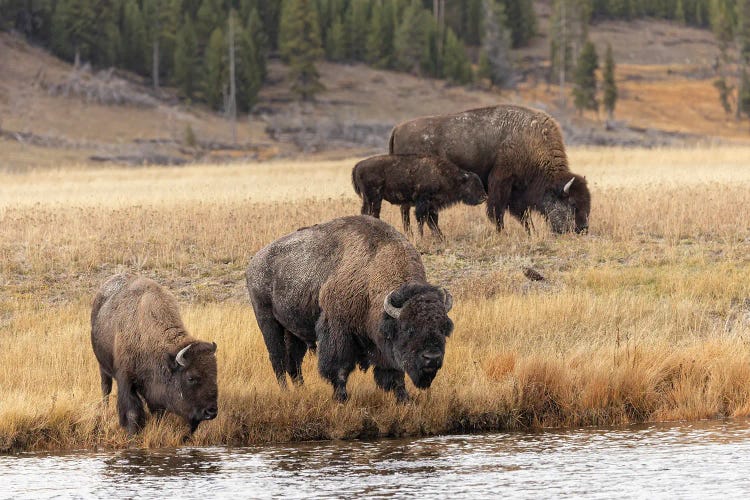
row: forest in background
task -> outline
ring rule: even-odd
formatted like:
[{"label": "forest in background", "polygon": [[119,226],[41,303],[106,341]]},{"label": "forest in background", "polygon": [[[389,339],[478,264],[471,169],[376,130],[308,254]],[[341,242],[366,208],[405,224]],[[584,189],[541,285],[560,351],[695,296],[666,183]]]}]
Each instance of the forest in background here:
[{"label": "forest in background", "polygon": [[[143,76],[156,88],[166,84],[177,88],[184,99],[206,103],[214,109],[231,113],[251,111],[266,78],[268,57],[279,57],[290,66],[291,87],[298,99],[308,100],[324,88],[314,64],[321,59],[346,63],[356,62],[431,78],[444,78],[461,85],[480,80],[499,87],[513,86],[517,79],[511,49],[526,46],[540,30],[534,0],[277,0],[0,0],[0,30],[13,30],[65,60],[97,67],[117,67]],[[566,81],[574,82],[573,95],[577,109],[598,109],[594,73],[599,67],[596,49],[588,43],[588,25],[602,19],[660,18],[714,30],[722,53],[715,66],[717,95],[725,109],[739,117],[750,112],[750,81],[746,70],[750,56],[750,0],[552,0],[544,3],[551,9],[549,81],[565,86]]]}]

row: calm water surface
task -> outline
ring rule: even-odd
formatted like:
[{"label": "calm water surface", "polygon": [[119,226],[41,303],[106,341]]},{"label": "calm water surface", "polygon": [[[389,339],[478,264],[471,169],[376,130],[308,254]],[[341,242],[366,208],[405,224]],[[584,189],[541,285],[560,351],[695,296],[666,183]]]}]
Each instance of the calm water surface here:
[{"label": "calm water surface", "polygon": [[104,497],[161,498],[172,496],[179,498],[373,497],[450,498],[505,497],[530,498],[551,497],[626,498],[750,498],[750,420],[670,425],[653,425],[620,429],[469,435],[407,440],[385,440],[370,442],[324,442],[241,448],[186,448],[175,450],[133,450],[105,453],[33,454],[0,456],[0,498]]}]

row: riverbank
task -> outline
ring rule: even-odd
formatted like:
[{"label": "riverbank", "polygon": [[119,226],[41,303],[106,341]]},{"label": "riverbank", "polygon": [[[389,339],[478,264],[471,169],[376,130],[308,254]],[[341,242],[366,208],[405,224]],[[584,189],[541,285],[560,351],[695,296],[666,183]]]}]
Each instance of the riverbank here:
[{"label": "riverbank", "polygon": [[[139,436],[129,439],[117,425],[114,396],[106,408],[101,403],[98,372],[88,338],[90,302],[100,281],[116,271],[133,270],[157,278],[178,296],[187,328],[197,337],[218,342],[220,417],[199,427],[192,443],[234,445],[302,440],[421,435],[559,426],[606,425],[659,420],[686,420],[750,415],[750,170],[748,149],[638,150],[572,149],[571,170],[587,175],[593,196],[590,235],[552,236],[537,218],[537,232],[529,237],[518,223],[507,222],[507,232],[497,235],[480,207],[454,207],[440,215],[447,241],[417,240],[431,281],[450,288],[456,300],[451,316],[457,328],[448,343],[445,363],[430,391],[420,392],[408,385],[415,402],[400,406],[375,387],[371,373],[354,373],[349,384],[351,399],[345,406],[331,402],[331,389],[317,375],[314,355],[304,359],[305,387],[282,392],[277,386],[242,281],[248,257],[268,242],[299,227],[358,211],[359,203],[350,187],[350,170],[355,161],[93,170],[74,167],[0,176],[0,451],[179,446],[186,427],[174,416],[151,422]],[[398,225],[398,209],[385,205],[383,219]],[[544,276],[544,281],[529,281],[522,272],[530,266]]]}]

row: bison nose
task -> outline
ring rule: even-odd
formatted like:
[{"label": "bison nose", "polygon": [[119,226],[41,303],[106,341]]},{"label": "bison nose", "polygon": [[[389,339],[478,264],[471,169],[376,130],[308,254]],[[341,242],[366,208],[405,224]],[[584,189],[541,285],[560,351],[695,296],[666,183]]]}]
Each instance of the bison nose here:
[{"label": "bison nose", "polygon": [[442,353],[438,352],[426,352],[422,354],[424,362],[424,367],[439,367],[442,361]]},{"label": "bison nose", "polygon": [[205,409],[204,412],[204,420],[210,420],[214,419],[217,415],[218,414],[218,410],[216,406],[212,406],[210,407]]}]

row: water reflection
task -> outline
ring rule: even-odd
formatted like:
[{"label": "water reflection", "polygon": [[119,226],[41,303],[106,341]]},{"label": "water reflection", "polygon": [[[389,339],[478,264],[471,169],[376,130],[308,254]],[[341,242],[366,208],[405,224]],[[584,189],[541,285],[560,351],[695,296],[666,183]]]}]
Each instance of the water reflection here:
[{"label": "water reflection", "polygon": [[121,451],[112,456],[103,459],[104,467],[102,474],[116,478],[129,476],[142,477],[173,477],[214,474],[221,472],[221,455],[214,451],[206,451],[198,449],[188,449],[144,450],[139,449]]},{"label": "water reflection", "polygon": [[388,440],[364,442],[322,442],[277,446],[165,450],[131,450],[105,454],[28,454],[0,458],[0,497],[17,498],[79,497],[123,497],[160,498],[177,495],[181,498],[229,497],[258,498],[403,497],[470,498],[503,496],[521,498],[556,497],[568,498],[659,497],[704,498],[710,495],[743,498],[750,489],[750,421],[733,421],[629,427],[625,429],[589,429],[550,432],[452,436],[412,440]]}]

